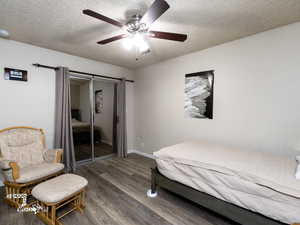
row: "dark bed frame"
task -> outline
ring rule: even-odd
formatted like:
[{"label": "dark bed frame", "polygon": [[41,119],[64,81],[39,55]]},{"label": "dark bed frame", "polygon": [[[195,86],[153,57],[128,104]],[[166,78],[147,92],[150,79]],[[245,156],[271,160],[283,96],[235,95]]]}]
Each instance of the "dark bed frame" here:
[{"label": "dark bed frame", "polygon": [[151,168],[151,193],[153,194],[157,192],[157,188],[160,187],[166,189],[187,199],[213,211],[231,220],[243,225],[285,225],[285,224],[267,217],[261,214],[250,211],[230,203],[224,201],[205,193],[199,191],[175,181],[171,180],[163,175],[158,171],[157,167],[153,167],[155,168]]}]

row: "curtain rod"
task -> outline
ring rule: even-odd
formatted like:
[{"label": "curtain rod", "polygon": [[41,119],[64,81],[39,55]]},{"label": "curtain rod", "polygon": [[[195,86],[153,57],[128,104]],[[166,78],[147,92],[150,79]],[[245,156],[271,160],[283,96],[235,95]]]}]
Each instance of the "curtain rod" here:
[{"label": "curtain rod", "polygon": [[[104,78],[108,79],[119,80],[123,80],[120,78],[113,77],[101,75],[89,73],[78,71],[73,70],[69,70],[69,72],[74,73],[86,75],[90,75],[91,76]],[[49,66],[36,63],[35,63],[31,65],[34,65],[32,66],[44,68],[51,69],[55,70],[59,68],[57,67]],[[131,83],[135,82],[132,80],[128,80],[126,79],[127,82],[133,82]]]}]

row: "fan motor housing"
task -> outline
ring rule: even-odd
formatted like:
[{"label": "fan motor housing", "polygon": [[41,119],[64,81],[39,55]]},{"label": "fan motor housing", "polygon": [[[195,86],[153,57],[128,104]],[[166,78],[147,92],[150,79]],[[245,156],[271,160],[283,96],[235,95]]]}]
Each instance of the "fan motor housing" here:
[{"label": "fan motor housing", "polygon": [[148,29],[147,25],[145,23],[141,23],[141,20],[142,16],[138,14],[137,15],[133,15],[131,19],[126,23],[127,30],[129,33],[146,32]]}]

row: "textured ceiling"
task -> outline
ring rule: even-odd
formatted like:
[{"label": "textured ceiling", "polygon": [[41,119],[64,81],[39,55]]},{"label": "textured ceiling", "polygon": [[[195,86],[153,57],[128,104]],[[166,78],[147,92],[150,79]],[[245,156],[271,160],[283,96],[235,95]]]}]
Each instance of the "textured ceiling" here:
[{"label": "textured ceiling", "polygon": [[84,15],[82,15],[82,10],[88,8],[112,18],[123,22],[135,12],[144,13],[154,0],[42,0],[0,0],[0,28],[8,30],[11,35],[11,39],[92,59],[130,68],[135,68],[147,65],[195,51],[203,49],[280,26],[295,22],[300,21],[300,0],[167,0],[170,5],[170,9],[152,25],[151,29],[188,34],[188,40],[184,43],[155,39],[149,40],[152,52],[136,61],[134,52],[123,49],[122,40],[103,46],[96,44],[96,42],[122,32],[116,27]]}]

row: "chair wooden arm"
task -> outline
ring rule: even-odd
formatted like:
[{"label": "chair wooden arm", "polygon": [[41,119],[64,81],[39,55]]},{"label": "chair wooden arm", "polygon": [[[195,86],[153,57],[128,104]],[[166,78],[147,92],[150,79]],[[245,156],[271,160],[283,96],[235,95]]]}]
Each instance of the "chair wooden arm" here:
[{"label": "chair wooden arm", "polygon": [[50,149],[52,150],[48,150],[44,152],[44,160],[49,163],[60,163],[62,161],[62,157],[63,149]]},{"label": "chair wooden arm", "polygon": [[55,162],[57,163],[61,163],[62,161],[63,149],[57,149],[55,157]]},{"label": "chair wooden arm", "polygon": [[9,164],[12,169],[12,175],[14,180],[18,179],[20,176],[20,168],[17,163],[18,162],[10,162]]},{"label": "chair wooden arm", "polygon": [[5,179],[6,180],[10,182],[14,182],[15,180],[19,178],[20,174],[20,170],[18,164],[15,162],[7,160],[4,160],[2,157],[0,160],[0,169],[1,169]]}]

